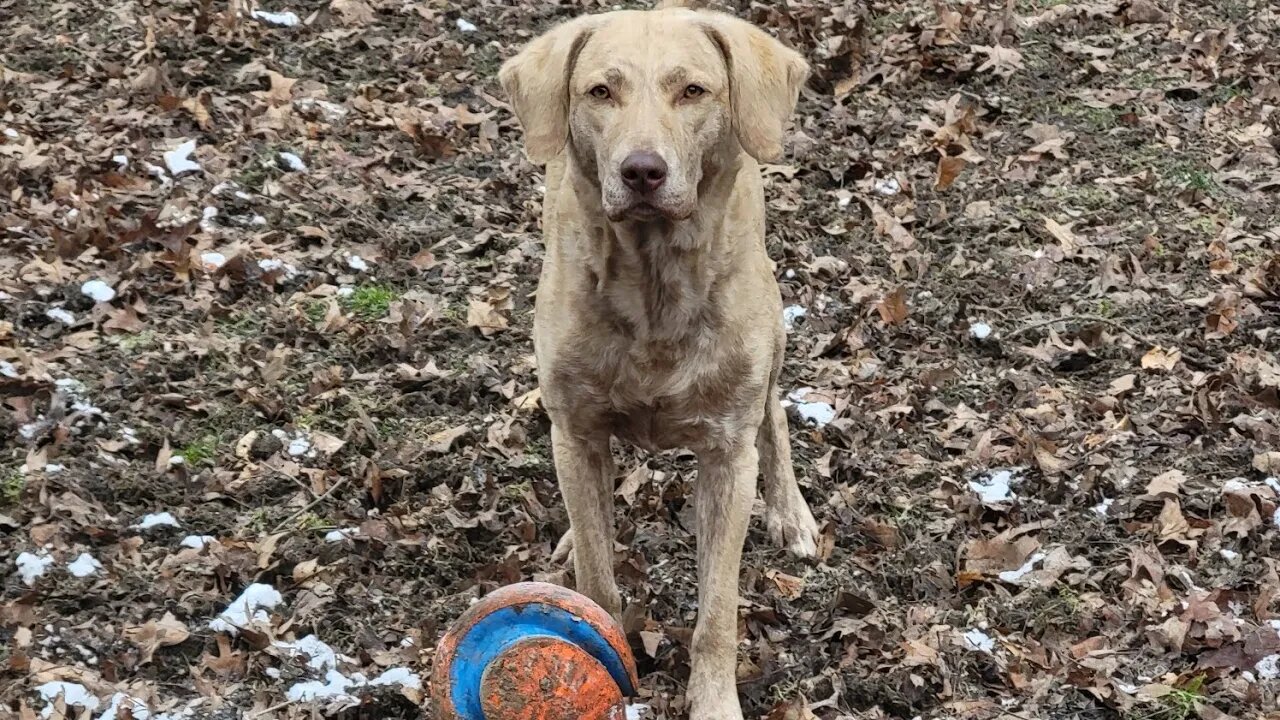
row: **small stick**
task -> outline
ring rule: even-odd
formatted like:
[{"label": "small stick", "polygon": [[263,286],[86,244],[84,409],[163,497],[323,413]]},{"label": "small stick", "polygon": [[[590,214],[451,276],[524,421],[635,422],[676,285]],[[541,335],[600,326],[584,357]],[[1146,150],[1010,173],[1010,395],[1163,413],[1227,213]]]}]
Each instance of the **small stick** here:
[{"label": "small stick", "polygon": [[1065,315],[1019,328],[1003,337],[1010,340],[1028,332],[1062,322],[1072,321],[1091,322],[1103,324],[1120,331],[1145,344],[1154,347],[1159,345],[1144,336],[1129,329],[1123,324],[1105,317],[1086,315]]},{"label": "small stick", "polygon": [[310,502],[304,507],[279,524],[273,529],[272,533],[279,532],[328,498],[349,480],[351,476],[344,476],[336,482],[324,493]]}]

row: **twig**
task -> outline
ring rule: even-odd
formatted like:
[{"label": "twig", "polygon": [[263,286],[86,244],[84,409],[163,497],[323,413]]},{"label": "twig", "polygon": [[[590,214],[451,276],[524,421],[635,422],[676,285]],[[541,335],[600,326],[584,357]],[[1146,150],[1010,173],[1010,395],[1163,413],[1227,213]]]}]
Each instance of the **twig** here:
[{"label": "twig", "polygon": [[252,717],[256,719],[285,708],[291,705],[292,701],[287,700],[273,706],[266,708],[255,713]]},{"label": "twig", "polygon": [[336,482],[324,493],[310,502],[303,508],[292,515],[288,518],[277,525],[272,531],[272,533],[279,532],[328,498],[349,480],[351,476],[344,476]]},{"label": "twig", "polygon": [[1028,332],[1062,322],[1072,321],[1091,322],[1103,324],[1120,331],[1145,344],[1154,347],[1159,345],[1146,337],[1129,329],[1123,324],[1105,317],[1086,315],[1066,315],[1018,328],[1003,337],[1010,340]]}]

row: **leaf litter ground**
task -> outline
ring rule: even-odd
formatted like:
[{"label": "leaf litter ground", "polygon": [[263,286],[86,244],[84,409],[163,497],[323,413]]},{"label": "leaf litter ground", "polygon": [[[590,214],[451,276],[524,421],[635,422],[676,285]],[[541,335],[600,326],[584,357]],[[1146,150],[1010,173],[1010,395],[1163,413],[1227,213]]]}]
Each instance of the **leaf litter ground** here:
[{"label": "leaf litter ground", "polygon": [[[1,703],[20,717],[431,717],[423,686],[439,631],[477,597],[502,584],[533,578],[573,582],[551,553],[567,522],[557,497],[528,338],[539,256],[540,172],[520,158],[519,133],[493,78],[499,63],[533,33],[595,6],[524,2],[466,4],[408,0],[104,2],[0,1],[0,226],[0,432],[4,581]],[[813,65],[784,163],[766,167],[774,256],[791,326],[785,381],[802,486],[825,528],[820,563],[790,560],[753,524],[744,565],[739,689],[750,718],[1258,718],[1276,715],[1280,655],[1280,452],[1280,255],[1279,12],[1262,0],[1095,2],[874,2],[731,5],[802,51]],[[650,716],[681,718],[696,594],[688,490],[695,468],[685,453],[643,458],[620,447],[618,566]]]}]

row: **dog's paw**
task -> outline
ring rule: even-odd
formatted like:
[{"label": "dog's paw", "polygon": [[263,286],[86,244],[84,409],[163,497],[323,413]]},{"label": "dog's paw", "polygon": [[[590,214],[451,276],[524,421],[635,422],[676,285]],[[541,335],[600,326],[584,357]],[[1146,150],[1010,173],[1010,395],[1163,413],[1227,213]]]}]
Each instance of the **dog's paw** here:
[{"label": "dog's paw", "polygon": [[818,550],[819,527],[810,510],[803,502],[796,507],[766,511],[766,527],[773,542],[799,557],[804,558],[816,557]]}]

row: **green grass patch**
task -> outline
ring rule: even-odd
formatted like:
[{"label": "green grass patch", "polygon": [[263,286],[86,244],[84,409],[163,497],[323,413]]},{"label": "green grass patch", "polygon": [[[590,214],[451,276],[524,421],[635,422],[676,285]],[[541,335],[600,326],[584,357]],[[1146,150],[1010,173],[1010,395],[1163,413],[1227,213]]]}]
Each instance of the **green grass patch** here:
[{"label": "green grass patch", "polygon": [[217,448],[217,438],[209,434],[181,448],[176,454],[182,457],[187,465],[194,466],[211,459],[215,456]]},{"label": "green grass patch", "polygon": [[353,292],[341,300],[342,305],[358,317],[369,320],[382,318],[388,314],[391,304],[401,297],[399,291],[381,285],[371,285],[355,288]]},{"label": "green grass patch", "polygon": [[1200,674],[1181,688],[1176,688],[1167,694],[1157,699],[1155,707],[1135,710],[1127,714],[1127,720],[1188,720],[1194,717],[1199,717],[1197,706],[1204,698],[1202,691],[1205,675]]},{"label": "green grass patch", "polygon": [[14,470],[4,475],[0,482],[0,502],[5,506],[10,506],[17,505],[20,500],[25,487],[25,478],[22,473]]}]

